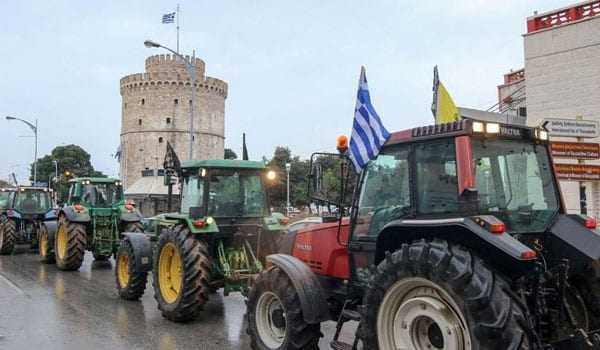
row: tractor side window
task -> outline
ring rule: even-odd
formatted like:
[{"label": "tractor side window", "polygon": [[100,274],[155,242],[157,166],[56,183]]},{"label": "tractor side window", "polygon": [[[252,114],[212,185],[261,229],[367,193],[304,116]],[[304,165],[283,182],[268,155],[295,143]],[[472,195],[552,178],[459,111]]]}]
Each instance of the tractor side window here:
[{"label": "tractor side window", "polygon": [[417,167],[417,209],[420,214],[430,214],[453,213],[458,211],[458,185],[454,139],[442,140],[444,141],[425,143],[416,147],[415,156]]},{"label": "tractor side window", "polygon": [[358,237],[363,236],[376,236],[386,224],[392,220],[408,215],[411,207],[410,200],[408,149],[404,147],[388,148],[374,160],[369,163],[365,173],[360,194],[356,224],[354,235]]},{"label": "tractor side window", "polygon": [[204,183],[202,179],[197,176],[188,176],[190,177],[185,177],[182,194],[182,204],[181,209],[183,213],[189,213],[189,207],[202,207],[203,205]]}]

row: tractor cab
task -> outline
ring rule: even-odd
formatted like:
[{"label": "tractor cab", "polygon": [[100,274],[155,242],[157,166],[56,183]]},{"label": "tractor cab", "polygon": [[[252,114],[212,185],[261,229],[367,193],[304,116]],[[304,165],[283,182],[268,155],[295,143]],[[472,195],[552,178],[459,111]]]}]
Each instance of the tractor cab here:
[{"label": "tractor cab", "polygon": [[14,215],[19,215],[25,218],[44,218],[47,214],[51,215],[54,214],[53,210],[52,191],[44,187],[37,187],[19,186],[11,195],[8,202],[8,207],[10,208]]},{"label": "tractor cab", "polygon": [[115,206],[124,205],[123,191],[121,182],[117,179],[105,178],[77,178],[70,181],[69,193],[67,202],[68,206],[77,204],[82,205],[88,208],[111,208]]}]

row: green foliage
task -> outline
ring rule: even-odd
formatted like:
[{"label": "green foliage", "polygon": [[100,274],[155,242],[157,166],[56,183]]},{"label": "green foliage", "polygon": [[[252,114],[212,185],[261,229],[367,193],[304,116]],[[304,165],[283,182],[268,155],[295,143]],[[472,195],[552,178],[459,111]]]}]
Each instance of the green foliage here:
[{"label": "green foliage", "polygon": [[224,151],[224,159],[237,159],[238,157],[236,153],[231,149],[229,148],[225,148]]},{"label": "green foliage", "polygon": [[[55,166],[53,161],[58,161],[58,178],[53,187],[59,196],[59,200],[65,200],[68,192],[68,179],[72,177],[80,177],[84,176],[91,177],[107,177],[102,173],[95,170],[90,161],[90,154],[78,145],[67,145],[65,146],[58,146],[53,149],[51,153],[40,158],[37,163],[38,181],[47,181],[55,176]],[[31,166],[32,172],[30,179],[33,179],[33,166]],[[65,175],[68,172],[70,176]]]},{"label": "green foliage", "polygon": [[0,181],[0,188],[4,188],[11,187],[7,181],[1,180]]}]

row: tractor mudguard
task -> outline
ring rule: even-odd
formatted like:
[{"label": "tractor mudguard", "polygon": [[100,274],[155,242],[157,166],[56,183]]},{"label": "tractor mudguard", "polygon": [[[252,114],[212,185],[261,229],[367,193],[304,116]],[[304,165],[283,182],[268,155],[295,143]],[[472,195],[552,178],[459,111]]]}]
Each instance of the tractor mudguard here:
[{"label": "tractor mudguard", "polygon": [[326,295],[316,275],[310,269],[307,265],[300,260],[290,255],[282,254],[275,254],[267,256],[267,261],[283,270],[290,279],[294,287],[298,294],[300,300],[304,320],[309,324],[316,324],[330,319],[328,304],[326,300]]},{"label": "tractor mudguard", "polygon": [[129,242],[133,249],[134,255],[136,262],[136,266],[140,267],[140,272],[147,272],[152,270],[152,246],[151,242],[149,238],[146,234],[142,233],[132,232],[128,232],[121,234],[125,237],[123,239]]},{"label": "tractor mudguard", "polygon": [[74,208],[70,206],[69,206],[62,209],[62,212],[70,222],[83,223],[87,223],[91,221],[91,219],[88,211],[80,212],[81,213],[76,212]]},{"label": "tractor mudguard", "polygon": [[54,247],[54,240],[57,230],[58,223],[55,219],[54,221],[45,221],[43,224],[46,226],[48,234],[48,243],[50,247]]},{"label": "tractor mudguard", "polygon": [[137,222],[141,221],[143,217],[140,213],[140,212],[136,210],[132,212],[121,212],[120,219],[123,222]]},{"label": "tractor mudguard", "polygon": [[[490,246],[500,250],[513,259],[520,261],[530,260],[532,258],[522,254],[527,252],[531,252],[531,249],[507,233],[497,234],[492,233],[474,222],[471,218],[452,218],[448,219],[417,220],[409,219],[404,219],[392,221],[383,227],[381,237],[384,233],[398,229],[408,229],[410,232],[420,228],[426,234],[420,234],[418,238],[428,238],[427,231],[429,229],[436,232],[443,229],[447,232],[452,232],[453,228],[457,228],[464,232],[468,232],[467,235],[473,235],[470,237],[455,237],[463,240],[467,243],[483,243],[487,246]],[[411,235],[407,235],[406,242],[412,241]]]},{"label": "tractor mudguard", "polygon": [[594,261],[600,259],[600,235],[597,231],[588,229],[584,225],[568,215],[559,215],[556,221],[550,229],[550,234],[567,244],[573,247],[581,254]]}]

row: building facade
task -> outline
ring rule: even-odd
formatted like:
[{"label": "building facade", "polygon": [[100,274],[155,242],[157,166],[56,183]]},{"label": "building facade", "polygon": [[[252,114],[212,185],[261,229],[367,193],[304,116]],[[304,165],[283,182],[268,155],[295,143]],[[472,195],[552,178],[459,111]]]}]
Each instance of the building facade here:
[{"label": "building facade", "polygon": [[[145,62],[145,72],[124,76],[120,82],[120,93],[122,97],[122,115],[120,156],[120,175],[126,190],[142,178],[142,173],[151,170],[158,172],[162,167],[167,141],[171,144],[181,160],[188,160],[190,110],[192,93],[191,80],[186,68],[186,64],[172,55],[156,55],[147,58]],[[193,129],[193,154],[195,159],[217,159],[224,157],[224,134],[225,102],[228,92],[227,82],[214,78],[205,76],[205,63],[200,59],[186,56],[186,60],[195,66],[196,74],[196,85],[193,89],[195,96]]]},{"label": "building facade", "polygon": [[[579,119],[600,121],[600,0],[579,2],[571,6],[542,13],[536,13],[527,19],[527,33],[523,35],[524,41],[524,69],[504,75],[504,84],[498,86],[499,104],[504,109],[526,114],[528,126],[540,126],[545,118]],[[585,212],[589,215],[600,217],[600,184],[596,182],[561,181],[561,188],[567,209],[571,213]],[[553,141],[576,141],[575,138],[550,137]],[[577,163],[577,160],[562,159],[556,163]],[[599,138],[581,140],[587,142],[600,142]],[[585,163],[600,164],[600,162],[586,160]]]}]

